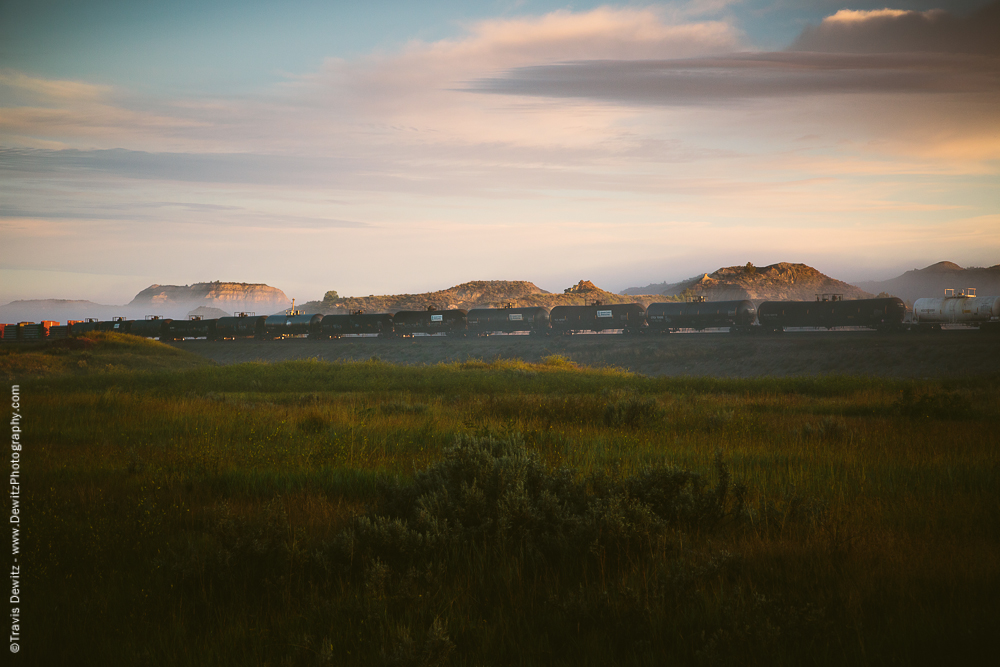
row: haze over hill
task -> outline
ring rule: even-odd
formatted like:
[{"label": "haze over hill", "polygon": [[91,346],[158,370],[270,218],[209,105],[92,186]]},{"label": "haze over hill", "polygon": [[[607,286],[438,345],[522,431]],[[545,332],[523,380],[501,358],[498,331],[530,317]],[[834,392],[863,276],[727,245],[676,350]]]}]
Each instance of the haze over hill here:
[{"label": "haze over hill", "polygon": [[870,298],[872,294],[858,287],[832,278],[805,264],[784,262],[756,268],[751,264],[741,266],[723,267],[710,274],[706,274],[676,283],[663,283],[625,289],[623,295],[703,296],[708,301],[715,301],[748,299],[757,303],[769,300],[814,300],[817,294],[842,294],[845,299]]},{"label": "haze over hill", "polygon": [[228,315],[238,311],[249,311],[265,314],[280,312],[291,305],[290,299],[279,289],[263,284],[215,281],[182,286],[170,285],[153,285],[139,292],[128,305],[112,305],[98,304],[90,301],[53,299],[16,301],[0,307],[0,322],[55,320],[61,322],[91,318],[106,320],[119,316],[133,319],[141,319],[148,315],[185,319],[190,314],[217,317],[222,313]]},{"label": "haze over hill", "polygon": [[82,320],[89,317],[104,320],[124,315],[124,307],[120,306],[101,304],[86,300],[46,299],[37,300],[19,300],[13,301],[0,307],[0,321],[7,323],[13,323],[23,321],[39,322],[43,320],[53,320],[63,322],[70,320]]},{"label": "haze over hill", "polygon": [[886,292],[898,297],[911,304],[918,298],[943,296],[945,289],[955,289],[976,288],[979,295],[1000,295],[1000,264],[985,268],[979,267],[965,268],[948,261],[942,261],[921,269],[914,269],[906,272],[902,275],[886,281],[868,281],[856,283],[860,288],[875,292]]}]

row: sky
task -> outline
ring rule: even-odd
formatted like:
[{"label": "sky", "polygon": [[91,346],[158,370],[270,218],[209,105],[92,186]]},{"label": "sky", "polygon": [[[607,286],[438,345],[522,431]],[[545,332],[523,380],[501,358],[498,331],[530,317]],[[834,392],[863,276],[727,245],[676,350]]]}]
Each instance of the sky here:
[{"label": "sky", "polygon": [[800,261],[842,280],[886,279],[944,259],[969,267],[1000,263],[1000,1],[703,0],[631,3],[430,0],[346,2],[0,0],[0,305],[16,299],[63,298],[122,304],[151,284],[187,284],[214,280],[268,283],[304,303],[334,289],[342,296],[433,291],[471,280],[527,280],[557,292],[585,278],[608,290],[684,279],[725,266]]}]

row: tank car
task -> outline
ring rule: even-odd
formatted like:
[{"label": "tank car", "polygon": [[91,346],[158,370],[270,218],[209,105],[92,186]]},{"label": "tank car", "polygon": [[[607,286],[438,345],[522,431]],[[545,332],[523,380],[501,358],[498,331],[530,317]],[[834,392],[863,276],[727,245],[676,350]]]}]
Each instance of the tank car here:
[{"label": "tank car", "polygon": [[393,335],[394,327],[393,315],[386,313],[373,313],[367,314],[360,311],[349,314],[324,315],[320,325],[319,336],[327,339],[338,338],[344,335],[376,335],[380,337],[389,337]]},{"label": "tank car", "polygon": [[830,328],[851,326],[885,330],[901,329],[906,310],[905,304],[899,299],[894,297],[843,301],[837,294],[826,298],[821,297],[814,301],[766,301],[760,304],[757,310],[759,323],[766,331],[779,332],[789,327]]},{"label": "tank car", "polygon": [[150,338],[162,338],[172,319],[164,319],[157,316],[151,316],[143,320],[134,320],[129,322],[128,332],[134,335]]},{"label": "tank car", "polygon": [[69,332],[71,336],[79,336],[97,330],[100,323],[94,318],[88,318],[83,321],[77,321],[69,324]]},{"label": "tank car", "polygon": [[393,315],[393,328],[396,336],[411,336],[415,334],[429,334],[444,333],[448,335],[464,335],[467,331],[467,311],[460,309],[447,309],[449,310],[399,311]]},{"label": "tank car", "polygon": [[756,319],[756,309],[751,301],[747,300],[709,302],[704,301],[653,303],[646,308],[647,321],[651,331],[670,332],[685,329],[703,330],[710,328],[729,328],[731,332],[749,333]]},{"label": "tank car", "polygon": [[174,319],[169,321],[164,328],[160,340],[182,340],[186,338],[205,338],[211,340],[216,337],[216,319],[210,319],[207,320],[194,316],[186,320]]},{"label": "tank car", "polygon": [[303,335],[314,336],[318,334],[323,315],[319,314],[302,314],[295,311],[265,317],[262,338],[272,340]]},{"label": "tank car", "polygon": [[646,311],[640,304],[628,303],[624,304],[575,306],[555,306],[550,312],[550,321],[553,332],[567,335],[581,331],[590,331],[621,330],[625,333],[635,333],[643,331],[646,324]]},{"label": "tank car", "polygon": [[130,322],[124,317],[114,317],[110,320],[106,321],[99,321],[95,323],[95,328],[92,330],[101,331],[112,331],[122,333],[128,333],[130,326]]},{"label": "tank car", "polygon": [[233,316],[221,317],[216,322],[216,338],[220,340],[246,338],[260,338],[264,336],[266,316],[257,316],[253,313],[238,313]]},{"label": "tank car", "polygon": [[478,308],[469,310],[467,316],[469,332],[483,336],[495,333],[505,333],[528,332],[532,334],[541,334],[548,333],[550,327],[549,318],[549,310],[542,307],[527,307],[521,308],[508,307],[504,308]]},{"label": "tank car", "polygon": [[961,324],[977,326],[985,330],[991,330],[1000,325],[1000,296],[975,296],[975,290],[970,288],[957,293],[953,290],[946,290],[944,298],[921,298],[914,301],[913,320],[918,329],[939,329],[942,324]]}]

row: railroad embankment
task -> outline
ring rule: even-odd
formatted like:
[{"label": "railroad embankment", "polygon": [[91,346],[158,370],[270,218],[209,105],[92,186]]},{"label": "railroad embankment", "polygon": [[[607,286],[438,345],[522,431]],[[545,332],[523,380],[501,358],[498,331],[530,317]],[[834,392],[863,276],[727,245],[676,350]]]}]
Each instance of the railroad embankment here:
[{"label": "railroad embankment", "polygon": [[359,361],[374,357],[393,364],[418,365],[472,360],[516,359],[535,363],[550,355],[560,355],[582,365],[620,368],[649,376],[698,376],[738,378],[831,375],[852,375],[895,378],[937,378],[981,376],[1000,373],[997,337],[970,330],[924,334],[908,333],[888,335],[864,331],[822,332],[793,332],[771,336],[740,336],[718,333],[625,336],[613,334],[578,335],[569,337],[492,336],[484,338],[458,338],[426,337],[389,340],[361,338],[326,341],[301,339],[267,342],[249,340],[211,342],[202,340],[173,343],[175,347],[224,364],[258,361],[275,362],[299,359],[316,359],[330,361]]}]

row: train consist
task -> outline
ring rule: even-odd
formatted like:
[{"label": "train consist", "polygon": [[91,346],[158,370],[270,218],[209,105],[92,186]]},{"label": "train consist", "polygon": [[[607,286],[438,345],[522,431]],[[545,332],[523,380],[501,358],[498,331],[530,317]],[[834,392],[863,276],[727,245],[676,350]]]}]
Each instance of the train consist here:
[{"label": "train consist", "polygon": [[1000,333],[1000,297],[977,297],[973,289],[960,291],[948,290],[944,298],[917,299],[911,318],[904,303],[896,297],[844,301],[840,295],[817,295],[816,301],[765,301],[756,308],[750,300],[710,302],[704,301],[654,303],[645,308],[638,304],[626,304],[544,307],[518,307],[408,311],[373,314],[303,314],[293,309],[271,317],[245,313],[214,319],[163,319],[152,316],[143,320],[72,321],[63,326],[56,322],[0,324],[0,341],[27,341],[80,336],[92,331],[116,331],[166,341],[189,339],[228,340],[242,339],[275,340],[294,337],[333,339],[349,336],[405,337],[435,335],[458,336],[484,336],[501,334],[556,335],[608,331],[636,334],[725,329],[737,334],[778,333],[791,328],[833,329],[846,327],[893,331],[913,330],[924,331],[940,330],[943,325],[964,325]]}]

